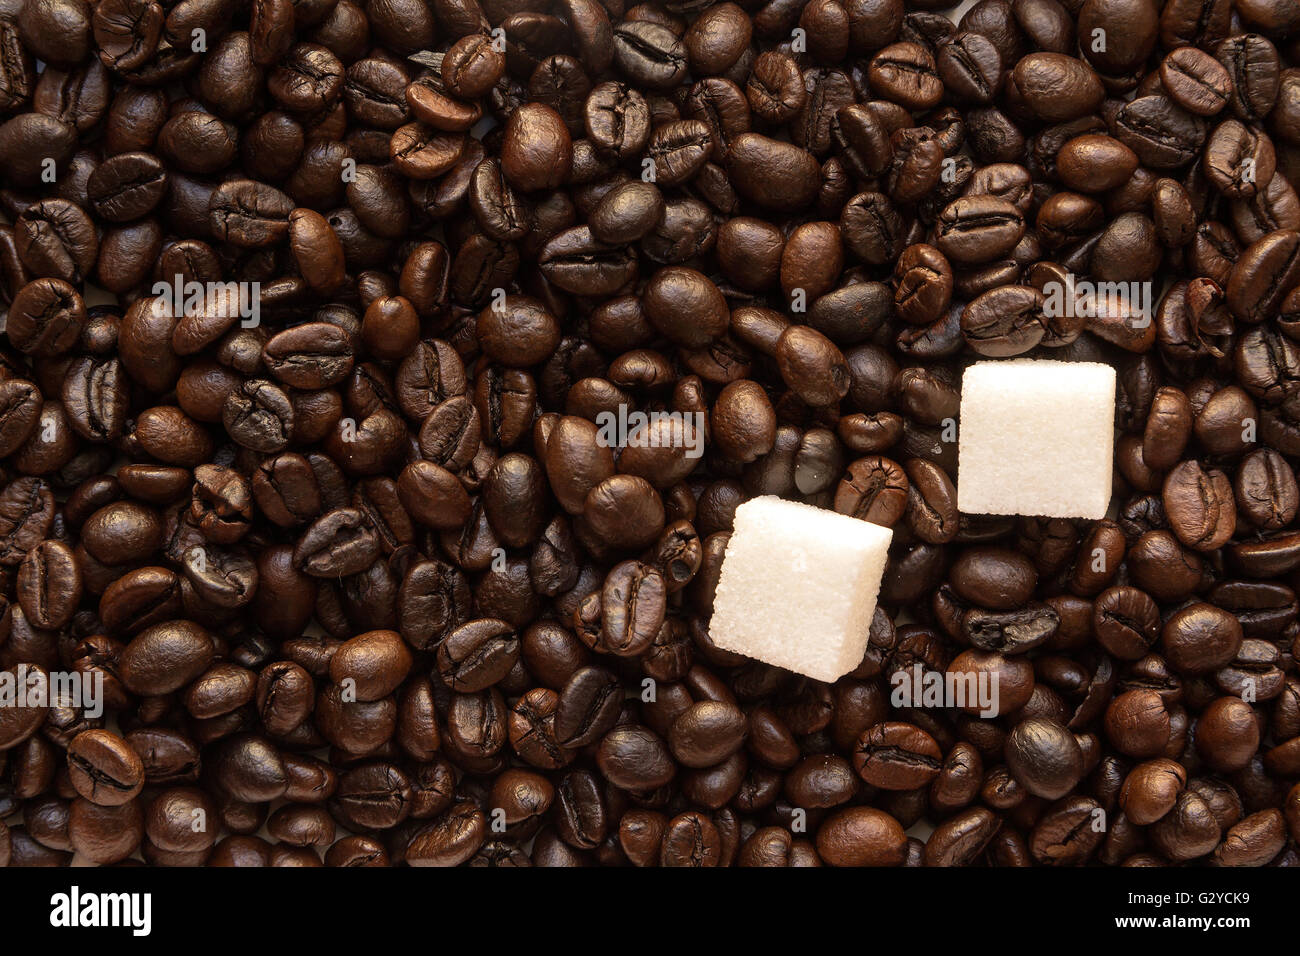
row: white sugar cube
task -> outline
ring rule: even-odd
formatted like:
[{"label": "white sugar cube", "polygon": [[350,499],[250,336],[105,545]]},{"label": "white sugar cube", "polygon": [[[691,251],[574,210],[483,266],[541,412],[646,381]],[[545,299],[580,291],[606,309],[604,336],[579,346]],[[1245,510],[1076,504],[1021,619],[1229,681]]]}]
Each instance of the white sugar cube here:
[{"label": "white sugar cube", "polygon": [[831,511],[766,495],[742,504],[735,512],[734,529],[724,555],[710,627],[711,638],[718,647],[830,683],[857,667],[864,656],[892,530]]},{"label": "white sugar cube", "polygon": [[957,486],[959,511],[972,514],[1017,515],[1098,519],[1105,516],[1111,497],[1116,378],[1115,369],[1105,364],[1016,359],[975,363],[964,372],[960,411]]}]

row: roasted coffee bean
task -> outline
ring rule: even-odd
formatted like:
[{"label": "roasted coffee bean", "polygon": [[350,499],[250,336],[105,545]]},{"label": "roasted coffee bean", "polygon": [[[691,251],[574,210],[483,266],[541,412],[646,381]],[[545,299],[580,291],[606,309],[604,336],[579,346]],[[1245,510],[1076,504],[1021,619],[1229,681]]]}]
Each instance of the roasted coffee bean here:
[{"label": "roasted coffee bean", "polygon": [[1247,33],[1234,35],[1225,39],[1213,49],[1214,55],[1229,73],[1232,85],[1231,108],[1240,119],[1256,123],[1272,106],[1277,95],[1279,80],[1277,51],[1271,42],[1258,34]]},{"label": "roasted coffee bean", "polygon": [[274,376],[283,383],[292,387],[306,389],[317,389],[329,387],[346,379],[353,366],[353,343],[345,331],[337,326],[326,322],[303,324],[276,334],[266,344],[263,350],[263,361]]},{"label": "roasted coffee bean", "polygon": [[377,557],[379,550],[378,536],[369,521],[361,512],[351,508],[339,508],[329,512],[313,523],[303,534],[295,548],[293,558],[295,566],[313,577],[334,577],[361,572]]},{"label": "roasted coffee bean", "polygon": [[438,672],[446,684],[455,691],[472,692],[482,690],[502,680],[515,665],[519,655],[519,640],[511,625],[501,620],[482,619],[463,625],[450,633],[437,649]]},{"label": "roasted coffee bean", "polygon": [[1100,105],[1104,95],[1103,87],[1097,76],[1086,63],[1073,57],[1056,53],[1035,53],[1024,57],[1017,62],[1011,75],[1020,96],[1036,117],[1043,121],[1058,123],[1086,116]]},{"label": "roasted coffee bean", "polygon": [[96,167],[87,181],[87,193],[96,214],[109,222],[128,222],[148,214],[162,201],[168,186],[168,173],[163,163],[149,152],[121,152]]},{"label": "roasted coffee bean", "polygon": [[607,295],[618,291],[635,275],[637,264],[636,252],[629,246],[610,246],[595,239],[588,226],[578,226],[558,233],[543,246],[539,254],[539,266],[549,281],[565,291],[583,295]]},{"label": "roasted coffee bean", "polygon": [[792,212],[806,207],[815,197],[819,184],[818,162],[814,156],[795,145],[778,141],[756,133],[745,133],[735,139],[727,155],[727,167],[736,189],[741,195],[762,206],[781,212]]},{"label": "roasted coffee bean", "polygon": [[1300,279],[1300,233],[1292,230],[1280,230],[1269,233],[1248,247],[1233,266],[1227,286],[1227,304],[1233,315],[1246,322],[1257,322],[1278,308],[1284,290],[1293,287]]},{"label": "roasted coffee bean", "polygon": [[846,477],[842,479],[836,491],[834,505],[836,511],[889,527],[901,519],[906,509],[910,485],[903,469],[895,462],[877,455],[856,460],[850,465]]},{"label": "roasted coffee bean", "polygon": [[1184,545],[1200,550],[1212,550],[1223,545],[1232,535],[1236,526],[1236,510],[1231,484],[1226,475],[1216,470],[1205,471],[1196,461],[1181,462],[1168,473],[1162,489],[1164,507],[1172,529]]},{"label": "roasted coffee bean", "polygon": [[944,93],[944,83],[937,73],[933,58],[925,47],[907,41],[891,45],[879,51],[870,62],[869,75],[872,91],[909,109],[922,110],[936,106]]},{"label": "roasted coffee bean", "polygon": [[583,667],[574,671],[565,683],[560,693],[555,714],[555,733],[557,741],[563,746],[573,748],[581,747],[594,742],[610,729],[617,720],[622,701],[620,688],[616,676],[599,667]]},{"label": "roasted coffee bean", "polygon": [[747,723],[743,714],[735,705],[720,701],[701,701],[688,708],[673,721],[668,738],[668,744],[677,760],[687,767],[698,768],[716,765],[743,746],[747,731]]},{"label": "roasted coffee bean", "polygon": [[907,842],[903,829],[898,820],[883,811],[867,807],[852,807],[838,811],[821,824],[816,833],[816,851],[821,860],[834,866],[900,866],[904,862]]},{"label": "roasted coffee bean", "polygon": [[1029,837],[1030,854],[1042,865],[1079,865],[1089,857],[1101,841],[1103,835],[1091,830],[1083,823],[1101,808],[1094,799],[1079,796],[1067,798],[1055,804],[1035,825]]},{"label": "roasted coffee bean", "polygon": [[364,633],[343,643],[330,658],[330,677],[337,684],[348,681],[355,698],[362,701],[373,701],[385,698],[401,684],[412,666],[412,656],[397,632],[377,630]]},{"label": "roasted coffee bean", "polygon": [[887,721],[870,727],[858,740],[853,755],[855,769],[867,783],[885,790],[910,790],[927,785],[939,774],[942,753],[932,737],[919,727],[904,723]]},{"label": "roasted coffee bean", "polygon": [[775,124],[789,121],[801,110],[808,96],[798,65],[792,58],[777,51],[768,50],[760,53],[756,59],[746,85],[746,94],[751,109],[765,121]]},{"label": "roasted coffee bean", "polygon": [[1184,110],[1167,97],[1160,95],[1138,97],[1125,105],[1114,117],[1114,137],[1135,152],[1143,164],[1156,169],[1174,169],[1180,167],[1194,156],[1204,142],[1206,131],[1203,120]]},{"label": "roasted coffee bean", "polygon": [[84,798],[100,806],[118,806],[134,799],[142,790],[145,780],[145,768],[141,759],[124,739],[106,730],[86,730],[72,739],[67,750],[69,777],[76,791]]},{"label": "roasted coffee bean", "polygon": [[151,626],[138,634],[122,652],[117,665],[119,676],[127,688],[138,694],[158,695],[168,693],[186,685],[206,669],[215,652],[211,635],[198,625],[181,620]]},{"label": "roasted coffee bean", "polygon": [[1215,115],[1228,105],[1233,89],[1231,75],[1214,57],[1192,45],[1172,50],[1161,63],[1159,75],[1165,91],[1180,106],[1192,113],[1205,116]]},{"label": "roasted coffee bean", "polygon": [[961,632],[974,647],[1004,654],[1023,653],[1047,642],[1054,636],[1060,626],[1060,614],[1047,604],[1039,606],[1028,606],[1022,610],[995,612],[972,607],[961,616]]},{"label": "roasted coffee bean", "polygon": [[599,742],[596,758],[601,773],[611,782],[630,790],[647,791],[669,783],[676,774],[676,767],[664,741],[647,727],[633,724],[614,727]]},{"label": "roasted coffee bean", "polygon": [[1105,590],[1095,599],[1093,615],[1093,624],[1099,642],[1113,655],[1123,660],[1141,660],[1158,638],[1160,630],[1159,608],[1150,596],[1136,587],[1116,586]]},{"label": "roasted coffee bean", "polygon": [[1005,753],[1007,766],[1018,781],[1032,794],[1048,799],[1058,799],[1071,791],[1082,777],[1084,770],[1084,758],[1073,733],[1057,721],[1041,717],[1031,717],[1019,722],[1006,738]]},{"label": "roasted coffee bean", "polygon": [[939,45],[935,55],[937,71],[947,91],[955,97],[968,102],[984,104],[994,101],[1001,81],[1002,59],[997,46],[980,32],[959,32],[946,42]]},{"label": "roasted coffee bean", "polygon": [[294,420],[294,410],[287,394],[273,383],[260,379],[250,379],[229,394],[222,408],[222,423],[237,443],[250,450],[265,453],[275,453],[284,449],[290,441]]},{"label": "roasted coffee bean", "polygon": [[615,28],[613,40],[613,58],[615,67],[631,82],[653,90],[668,90],[676,86],[685,75],[688,67],[688,56],[686,47],[671,30],[660,24],[648,21],[630,21]]},{"label": "roasted coffee bean", "polygon": [[1024,222],[1020,213],[1010,201],[988,196],[976,196],[956,200],[943,210],[936,225],[936,244],[939,250],[951,260],[968,265],[991,261],[1010,251],[1024,234]]},{"label": "roasted coffee bean", "polygon": [[280,242],[288,235],[290,215],[295,205],[287,195],[268,185],[248,180],[236,180],[225,182],[213,192],[209,205],[209,227],[214,237],[242,248],[260,248]]},{"label": "roasted coffee bean", "polygon": [[1040,291],[1031,287],[1010,285],[998,287],[985,292],[966,305],[961,314],[961,332],[967,344],[980,355],[991,357],[1007,357],[1022,354],[1042,342],[1046,334],[1045,299]]},{"label": "roasted coffee bean", "polygon": [[609,652],[621,656],[634,656],[646,650],[664,624],[667,594],[663,578],[657,568],[628,560],[615,566],[606,577],[601,593],[601,642]]},{"label": "roasted coffee bean", "polygon": [[72,619],[83,592],[82,574],[73,549],[61,541],[47,540],[28,552],[19,567],[17,577],[18,601],[28,619],[38,628],[57,629],[65,625]]}]

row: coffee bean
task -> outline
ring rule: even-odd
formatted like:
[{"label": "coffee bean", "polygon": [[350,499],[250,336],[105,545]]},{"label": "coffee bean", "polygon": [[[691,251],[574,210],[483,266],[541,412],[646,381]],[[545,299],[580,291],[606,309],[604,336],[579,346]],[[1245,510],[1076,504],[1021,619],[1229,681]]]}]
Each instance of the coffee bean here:
[{"label": "coffee bean", "polygon": [[284,391],[267,380],[252,379],[245,382],[226,399],[222,411],[222,423],[238,443],[251,450],[269,453],[281,451],[288,445],[293,426],[293,407]]},{"label": "coffee bean", "polygon": [[958,199],[943,210],[938,221],[936,243],[939,250],[948,258],[964,264],[988,262],[1010,251],[1024,234],[1024,222],[1018,210],[1008,201],[991,197],[978,196]]},{"label": "coffee bean", "polygon": [[900,104],[909,109],[922,110],[937,106],[944,92],[944,83],[937,74],[933,57],[925,47],[909,42],[902,42],[885,47],[872,58],[869,69],[869,79],[873,91],[884,98]]},{"label": "coffee bean", "polygon": [[144,763],[134,750],[120,736],[104,730],[87,730],[74,737],[68,745],[67,753],[69,776],[76,791],[84,798],[99,806],[117,806],[129,802],[141,792],[145,781]]},{"label": "coffee bean", "polygon": [[1083,755],[1073,734],[1059,722],[1046,718],[1028,718],[1018,723],[1007,738],[1005,753],[1008,767],[1017,780],[1031,793],[1047,799],[1056,799],[1070,792],[1082,777],[1084,769]]},{"label": "coffee bean", "polygon": [[1177,671],[1190,674],[1207,673],[1225,665],[1234,658],[1240,646],[1242,636],[1240,623],[1230,614],[1210,605],[1199,603],[1184,608],[1167,620],[1162,630],[1161,642],[1171,666]]},{"label": "coffee bean", "polygon": [[1174,50],[1161,62],[1160,78],[1169,96],[1183,108],[1198,115],[1213,116],[1228,105],[1232,90],[1232,80],[1227,70],[1210,55],[1194,47],[1188,46]]},{"label": "coffee bean", "polygon": [[668,90],[677,85],[686,73],[688,65],[687,47],[666,26],[649,21],[631,21],[614,28],[613,57],[615,67],[630,81],[653,90]]},{"label": "coffee bean", "polygon": [[501,620],[483,619],[464,624],[450,633],[437,649],[438,670],[443,679],[453,690],[471,692],[485,689],[505,677],[518,659],[519,643],[517,635],[509,624]]},{"label": "coffee bean", "polygon": [[939,773],[941,752],[932,737],[920,728],[909,724],[889,721],[877,724],[867,730],[858,740],[853,755],[854,766],[860,776],[869,784],[888,790],[909,790],[926,785]]},{"label": "coffee bean", "polygon": [[667,784],[676,773],[676,767],[663,740],[647,727],[636,725],[621,725],[612,729],[600,740],[596,757],[601,773],[609,780],[627,788],[644,791]]},{"label": "coffee bean", "polygon": [[313,523],[300,538],[294,552],[294,564],[306,573],[315,577],[331,577],[361,572],[377,557],[379,548],[378,537],[369,522],[359,511],[349,508],[339,508],[329,512]]},{"label": "coffee bean", "polygon": [[899,822],[887,813],[870,807],[853,807],[838,811],[820,826],[816,835],[817,855],[832,866],[898,866],[903,863],[906,847],[906,838]]},{"label": "coffee bean", "polygon": [[1232,535],[1236,526],[1235,503],[1230,482],[1225,474],[1216,470],[1205,471],[1195,460],[1179,463],[1166,477],[1162,491],[1164,507],[1172,529],[1184,545],[1201,550],[1212,550],[1226,542]]},{"label": "coffee bean", "polygon": [[819,180],[817,159],[809,153],[794,145],[780,142],[756,133],[746,133],[736,138],[727,154],[727,167],[737,191],[755,203],[780,212],[791,212],[806,207],[815,196]]},{"label": "coffee bean", "polygon": [[188,621],[178,620],[153,626],[139,633],[122,652],[118,665],[119,676],[128,689],[140,694],[163,694],[183,687],[206,669],[214,653],[212,638],[204,629]]}]

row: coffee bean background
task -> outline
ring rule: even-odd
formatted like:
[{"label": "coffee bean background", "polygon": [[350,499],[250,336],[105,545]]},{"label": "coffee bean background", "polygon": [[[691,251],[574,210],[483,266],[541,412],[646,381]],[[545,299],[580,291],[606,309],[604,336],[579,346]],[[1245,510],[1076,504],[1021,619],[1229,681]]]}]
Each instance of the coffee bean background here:
[{"label": "coffee bean background", "polygon": [[[0,707],[0,865],[327,866],[1296,865],[1300,826],[1300,487],[1300,15],[1291,0],[757,0],[626,5],[620,0],[0,0],[0,301],[7,310],[0,373],[0,667],[103,677],[106,710]],[[894,543],[865,659],[831,686],[718,651],[707,637],[712,598],[736,505],[757,494],[779,494],[893,527]],[[1107,362],[1119,370],[1113,516],[1094,522],[959,514],[954,429],[962,368],[972,360],[1020,355]],[[891,677],[913,671],[999,676],[998,715],[891,704]],[[1153,284],[1151,322],[1124,301],[1090,316],[1048,314],[1045,291],[1067,278]],[[657,441],[612,449],[597,423],[621,412],[679,412],[646,427]],[[176,277],[213,287],[179,311],[153,288]],[[257,323],[240,312],[257,282]]]}]

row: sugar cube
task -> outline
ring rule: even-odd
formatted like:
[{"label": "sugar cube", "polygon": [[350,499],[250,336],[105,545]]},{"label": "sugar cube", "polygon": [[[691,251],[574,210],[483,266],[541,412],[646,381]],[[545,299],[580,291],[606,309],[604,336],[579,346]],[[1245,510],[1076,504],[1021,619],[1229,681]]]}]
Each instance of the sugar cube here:
[{"label": "sugar cube", "polygon": [[893,531],[854,517],[772,496],[762,496],[741,504],[735,512],[733,532],[726,549],[715,598],[709,634],[718,647],[830,683],[857,667],[863,658]]},{"label": "sugar cube", "polygon": [[1025,359],[979,362],[964,371],[960,409],[957,486],[959,511],[974,514],[1017,515],[1098,519],[1105,516],[1111,496],[1116,374],[1110,365]]}]

